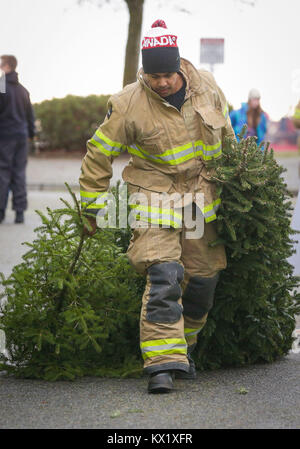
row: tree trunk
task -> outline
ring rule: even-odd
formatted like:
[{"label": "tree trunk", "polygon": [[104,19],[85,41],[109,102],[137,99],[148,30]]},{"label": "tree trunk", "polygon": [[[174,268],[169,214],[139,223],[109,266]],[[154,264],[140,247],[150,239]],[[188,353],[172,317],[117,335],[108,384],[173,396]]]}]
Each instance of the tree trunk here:
[{"label": "tree trunk", "polygon": [[138,69],[139,55],[140,51],[141,29],[142,25],[143,13],[144,0],[125,0],[128,7],[130,18],[129,22],[127,43],[126,47],[125,64],[123,79],[123,87],[128,84],[136,81],[136,74]]}]

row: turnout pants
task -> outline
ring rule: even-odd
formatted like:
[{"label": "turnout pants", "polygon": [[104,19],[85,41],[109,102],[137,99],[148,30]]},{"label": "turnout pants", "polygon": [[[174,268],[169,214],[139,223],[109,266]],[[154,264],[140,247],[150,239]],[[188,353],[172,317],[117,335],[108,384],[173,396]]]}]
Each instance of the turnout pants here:
[{"label": "turnout pants", "polygon": [[220,245],[211,248],[208,244],[217,238],[214,221],[204,225],[204,233],[202,237],[197,239],[187,239],[184,223],[182,229],[165,228],[159,227],[140,228],[134,229],[132,238],[127,253],[129,260],[138,272],[146,275],[146,286],[142,300],[142,304],[140,320],[140,344],[145,370],[149,374],[162,370],[179,370],[188,371],[189,367],[187,355],[195,346],[198,334],[206,323],[208,313],[213,304],[215,288],[218,280],[219,271],[226,268],[226,256],[224,246]]},{"label": "turnout pants", "polygon": [[12,208],[17,211],[24,211],[27,207],[26,176],[26,169],[28,149],[27,138],[21,138],[5,141],[0,141],[0,209],[5,210],[7,205],[7,201],[9,190],[12,190],[13,198]]}]

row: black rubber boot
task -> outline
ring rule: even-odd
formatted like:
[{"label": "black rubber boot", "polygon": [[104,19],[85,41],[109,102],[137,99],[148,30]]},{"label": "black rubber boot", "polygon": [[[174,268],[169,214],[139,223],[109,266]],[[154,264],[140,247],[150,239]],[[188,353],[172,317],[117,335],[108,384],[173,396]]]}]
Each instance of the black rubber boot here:
[{"label": "black rubber boot", "polygon": [[188,345],[187,356],[189,363],[189,371],[187,372],[181,371],[177,371],[175,375],[176,378],[179,379],[184,379],[189,380],[196,379],[196,369],[194,361],[191,356],[192,351],[195,349],[196,345],[196,343],[193,344],[189,346]]},{"label": "black rubber boot", "polygon": [[186,380],[196,379],[196,371],[195,364],[190,354],[187,354],[187,355],[189,362],[190,367],[188,372],[180,371],[176,371],[175,375],[176,379],[188,379]]},{"label": "black rubber boot", "polygon": [[5,217],[5,211],[1,209],[0,210],[0,222],[1,224],[4,219]]},{"label": "black rubber boot", "polygon": [[22,211],[16,211],[15,223],[24,223],[24,212]]},{"label": "black rubber boot", "polygon": [[148,385],[148,393],[168,393],[174,389],[173,380],[172,372],[170,371],[160,371],[162,372],[157,372],[152,374],[150,377]]}]

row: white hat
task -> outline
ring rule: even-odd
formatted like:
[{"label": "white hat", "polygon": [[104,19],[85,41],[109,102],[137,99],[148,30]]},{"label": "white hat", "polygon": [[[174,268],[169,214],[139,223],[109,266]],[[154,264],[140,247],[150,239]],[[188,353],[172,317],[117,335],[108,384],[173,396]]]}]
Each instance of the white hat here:
[{"label": "white hat", "polygon": [[254,99],[260,99],[261,97],[260,93],[257,88],[252,88],[249,92],[248,96],[248,100],[256,98]]}]

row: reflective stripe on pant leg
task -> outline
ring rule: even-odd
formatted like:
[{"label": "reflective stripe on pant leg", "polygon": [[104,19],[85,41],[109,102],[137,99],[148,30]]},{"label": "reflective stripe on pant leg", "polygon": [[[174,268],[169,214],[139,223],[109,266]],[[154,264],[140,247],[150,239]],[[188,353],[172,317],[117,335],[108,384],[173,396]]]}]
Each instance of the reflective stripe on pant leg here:
[{"label": "reflective stripe on pant leg", "polygon": [[185,339],[175,338],[171,338],[169,339],[162,339],[158,340],[146,341],[141,343],[141,347],[142,355],[144,359],[151,357],[154,357],[159,355],[174,354],[187,354],[187,345]]},{"label": "reflective stripe on pant leg", "polygon": [[198,335],[202,329],[205,325],[207,320],[208,314],[206,314],[199,320],[195,320],[185,315],[184,316],[184,334],[186,341],[188,345],[188,350],[189,352],[191,346],[193,346],[197,343],[197,339]]},{"label": "reflective stripe on pant leg", "polygon": [[163,370],[179,370],[188,371],[189,367],[187,357],[187,345],[184,337],[181,298],[181,292],[180,283],[183,277],[183,267],[177,262],[155,264],[148,268],[147,284],[143,297],[143,302],[140,325],[141,333],[141,349],[144,360],[144,368],[146,373],[151,373]]}]

